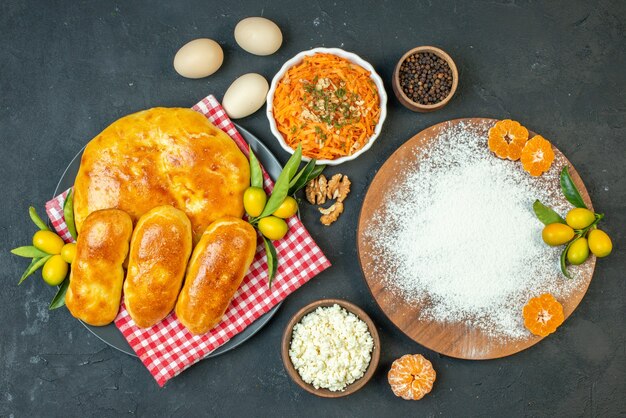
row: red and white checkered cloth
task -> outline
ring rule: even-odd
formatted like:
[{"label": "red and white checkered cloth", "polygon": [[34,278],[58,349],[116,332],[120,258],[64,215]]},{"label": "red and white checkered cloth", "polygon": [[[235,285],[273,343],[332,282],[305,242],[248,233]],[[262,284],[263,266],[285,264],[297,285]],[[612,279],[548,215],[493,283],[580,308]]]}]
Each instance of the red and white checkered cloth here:
[{"label": "red and white checkered cloth", "polygon": [[[296,216],[289,219],[289,233],[281,240],[275,243],[278,259],[278,270],[270,291],[268,287],[266,258],[262,240],[259,240],[257,252],[248,272],[219,325],[208,333],[201,336],[196,336],[188,332],[173,313],[158,324],[148,329],[138,328],[129,315],[123,303],[115,323],[136,353],[160,386],[225,343],[279,303],[286,297],[317,274],[329,267],[330,263]],[[227,116],[215,97],[209,95],[192,108],[205,115],[210,121],[229,135],[243,152],[248,156],[248,145]],[[68,190],[46,203],[46,210],[53,226],[63,239],[68,242],[72,240],[64,221],[62,208]],[[274,185],[266,172],[264,184],[268,192]]]}]

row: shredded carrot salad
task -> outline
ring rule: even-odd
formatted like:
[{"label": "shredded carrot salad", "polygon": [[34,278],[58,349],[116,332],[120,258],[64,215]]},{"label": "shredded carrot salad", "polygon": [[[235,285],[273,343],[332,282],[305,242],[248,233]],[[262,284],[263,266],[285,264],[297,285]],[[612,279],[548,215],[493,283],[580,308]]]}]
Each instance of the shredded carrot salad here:
[{"label": "shredded carrot salad", "polygon": [[373,135],[380,116],[380,103],[377,89],[367,70],[343,58],[330,54],[318,53],[312,56],[308,56],[300,63],[290,68],[278,84],[273,98],[273,114],[278,129],[289,146],[295,149],[301,143],[303,155],[317,159],[333,159],[351,155],[363,147]]}]

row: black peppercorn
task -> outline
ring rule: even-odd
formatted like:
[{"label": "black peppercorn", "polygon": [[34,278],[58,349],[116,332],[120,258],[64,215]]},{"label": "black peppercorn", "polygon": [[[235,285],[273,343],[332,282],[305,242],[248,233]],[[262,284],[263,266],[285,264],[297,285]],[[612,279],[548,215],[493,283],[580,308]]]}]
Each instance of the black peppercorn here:
[{"label": "black peppercorn", "polygon": [[443,100],[450,94],[453,79],[452,72],[447,62],[443,59],[432,53],[417,53],[408,57],[401,65],[399,71],[400,85],[404,93],[412,100],[417,103],[425,105],[434,104]]}]

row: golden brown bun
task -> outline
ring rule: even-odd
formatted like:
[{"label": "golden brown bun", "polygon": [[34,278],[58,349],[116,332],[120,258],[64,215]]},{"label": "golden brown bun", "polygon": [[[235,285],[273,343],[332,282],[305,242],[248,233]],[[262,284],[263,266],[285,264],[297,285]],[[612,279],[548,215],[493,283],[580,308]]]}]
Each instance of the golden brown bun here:
[{"label": "golden brown bun", "polygon": [[243,217],[242,195],[249,184],[249,162],[230,137],[213,125],[201,114],[190,109],[180,108],[155,108],[129,115],[118,120],[89,142],[83,154],[74,189],[74,207],[76,228],[81,233],[83,223],[88,214],[98,209],[117,208],[126,211],[134,221],[154,207],[164,205],[171,205],[185,212],[191,222],[195,242],[210,223],[223,216]]},{"label": "golden brown bun", "polygon": [[123,264],[129,249],[129,242],[133,228],[132,221],[129,215],[121,210],[113,209],[92,212],[83,223],[83,227],[77,241],[77,248],[75,257],[71,267],[70,282],[65,299],[66,305],[72,315],[90,325],[101,326],[111,323],[115,318],[119,310],[124,276]]},{"label": "golden brown bun", "polygon": [[126,308],[137,326],[144,328],[152,326],[166,317],[172,310],[179,294],[192,247],[191,224],[185,213],[168,205],[154,208],[140,217],[132,234],[127,274],[124,284],[124,299]]},{"label": "golden brown bun", "polygon": [[175,310],[179,320],[191,332],[198,335],[206,333],[219,323],[230,302],[241,283],[253,259],[256,248],[257,236],[253,226],[239,218],[226,217],[217,220],[209,226],[200,239],[194,250],[189,263],[183,288],[179,296]]}]

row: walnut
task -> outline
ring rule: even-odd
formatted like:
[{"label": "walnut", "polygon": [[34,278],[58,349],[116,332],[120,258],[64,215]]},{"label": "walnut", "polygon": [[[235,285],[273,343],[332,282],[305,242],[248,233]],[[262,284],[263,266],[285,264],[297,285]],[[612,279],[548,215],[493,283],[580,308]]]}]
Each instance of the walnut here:
[{"label": "walnut", "polygon": [[322,215],[320,219],[321,223],[327,226],[335,222],[344,210],[344,206],[343,202],[349,193],[350,189],[351,183],[348,177],[342,174],[335,174],[329,181],[324,175],[320,175],[317,179],[310,180],[306,187],[306,198],[310,203],[319,205],[323,204],[328,200],[336,200],[329,208],[318,207],[319,210]]},{"label": "walnut", "polygon": [[315,204],[316,199],[315,192],[316,183],[315,179],[313,179],[308,182],[306,187],[305,190],[305,194],[307,201],[311,204]]},{"label": "walnut", "polygon": [[320,220],[323,225],[328,226],[337,220],[339,216],[343,211],[344,207],[342,202],[338,201],[332,205],[328,209],[319,208],[320,213],[322,213]]},{"label": "walnut", "polygon": [[327,192],[327,199],[335,199],[339,202],[343,202],[347,196],[350,191],[351,182],[347,176],[340,174],[335,174],[328,183]]},{"label": "walnut", "polygon": [[333,199],[337,197],[333,195],[338,191],[338,189],[339,185],[341,181],[342,175],[343,174],[336,174],[332,176],[330,180],[328,180],[327,187],[327,198],[329,199]]},{"label": "walnut", "polygon": [[327,184],[327,178],[322,174],[320,174],[316,179],[316,181],[318,185],[317,187],[321,190],[325,192],[326,192]]},{"label": "walnut", "polygon": [[327,180],[324,175],[320,175],[320,176],[312,180],[307,184],[305,192],[307,200],[312,204],[323,204],[326,202],[327,188]]}]

